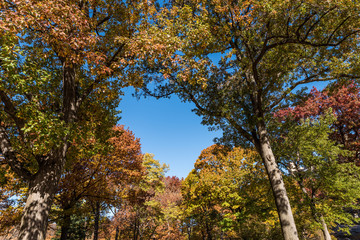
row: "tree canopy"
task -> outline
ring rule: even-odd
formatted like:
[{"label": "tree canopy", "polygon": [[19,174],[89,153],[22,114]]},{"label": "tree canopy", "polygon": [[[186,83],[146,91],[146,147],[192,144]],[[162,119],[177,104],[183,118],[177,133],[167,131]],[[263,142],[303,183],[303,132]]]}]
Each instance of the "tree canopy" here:
[{"label": "tree canopy", "polygon": [[[348,224],[351,218],[340,212],[342,203],[355,209],[357,195],[344,189],[351,186],[356,190],[357,168],[350,170],[359,157],[358,101],[360,14],[360,2],[350,0],[306,0],[302,1],[238,0],[207,0],[158,2],[150,0],[52,0],[48,1],[26,0],[5,0],[0,2],[0,181],[0,197],[7,208],[0,205],[1,214],[15,217],[0,220],[9,225],[20,213],[10,208],[12,197],[27,192],[17,199],[22,213],[19,235],[20,240],[45,239],[49,215],[56,196],[64,199],[62,206],[77,209],[91,208],[93,213],[87,216],[94,226],[94,240],[118,218],[126,222],[121,230],[116,222],[116,236],[149,237],[167,238],[174,236],[181,238],[195,229],[194,237],[253,237],[258,233],[250,231],[242,219],[250,218],[267,233],[269,239],[279,233],[272,221],[276,218],[271,201],[275,202],[283,236],[287,240],[299,239],[304,233],[298,234],[293,213],[306,208],[304,215],[311,216],[318,224],[301,224],[301,229],[321,224],[326,238],[330,237],[326,224],[332,225],[336,215]],[[171,189],[170,180],[164,176],[165,168],[148,153],[140,160],[140,145],[129,132],[117,128],[117,139],[112,130],[119,119],[118,110],[122,87],[130,86],[141,87],[148,96],[165,97],[174,92],[183,100],[195,103],[195,113],[202,117],[202,124],[224,131],[223,137],[217,141],[222,146],[213,146],[203,152],[189,176],[182,184],[182,198],[179,190],[180,180],[173,180],[175,187]],[[335,81],[323,92],[313,90],[308,96],[302,87],[311,83]],[[100,216],[109,202],[116,211],[114,219]],[[275,124],[274,119],[282,115],[294,117]],[[167,194],[177,203],[171,204],[161,199]],[[79,226],[85,222],[79,214],[74,220]],[[267,216],[256,213],[257,208],[265,209]],[[264,194],[269,186],[274,198]],[[256,206],[249,204],[250,199],[256,199]],[[184,209],[180,199],[189,204]],[[269,181],[263,181],[266,174]]]}]

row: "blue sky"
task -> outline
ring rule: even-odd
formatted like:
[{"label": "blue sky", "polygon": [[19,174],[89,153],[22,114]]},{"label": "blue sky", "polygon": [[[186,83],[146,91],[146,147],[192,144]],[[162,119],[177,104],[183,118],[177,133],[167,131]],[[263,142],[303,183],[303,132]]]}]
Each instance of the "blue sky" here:
[{"label": "blue sky", "polygon": [[206,126],[201,125],[201,118],[190,110],[194,108],[192,103],[182,103],[175,95],[168,99],[142,98],[139,100],[132,96],[133,91],[132,88],[127,88],[123,97],[119,105],[121,119],[118,123],[124,125],[130,129],[141,142],[143,153],[153,153],[156,159],[169,165],[170,169],[166,174],[170,176],[186,177],[191,170],[197,158],[203,149],[213,144],[213,138],[221,136],[221,132],[209,132]]},{"label": "blue sky", "polygon": [[[200,154],[202,150],[212,145],[214,137],[221,137],[221,131],[213,132],[208,130],[207,126],[201,125],[201,118],[191,111],[195,106],[191,103],[183,103],[175,95],[168,99],[157,99],[150,97],[137,100],[132,94],[134,92],[132,88],[127,88],[118,108],[122,111],[120,120],[118,123],[124,125],[130,129],[141,142],[143,153],[154,153],[154,158],[169,165],[170,169],[167,173],[168,176],[186,177],[191,170],[197,158]],[[306,84],[309,91],[314,85],[320,89],[325,87],[327,83],[316,83]]]}]

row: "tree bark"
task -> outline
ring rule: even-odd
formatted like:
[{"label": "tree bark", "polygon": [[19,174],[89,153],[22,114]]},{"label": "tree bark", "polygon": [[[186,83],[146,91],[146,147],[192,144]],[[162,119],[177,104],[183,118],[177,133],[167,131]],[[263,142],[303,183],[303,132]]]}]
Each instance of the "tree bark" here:
[{"label": "tree bark", "polygon": [[19,240],[44,240],[46,236],[47,225],[48,221],[48,216],[53,200],[65,161],[65,157],[59,157],[61,158],[46,161],[43,166],[39,167],[38,173],[30,180],[27,200],[24,209],[20,227]]},{"label": "tree bark", "polygon": [[93,240],[98,240],[99,229],[100,213],[100,203],[97,201],[95,204],[95,209],[94,213],[95,211],[94,226],[94,235]]},{"label": "tree bark", "polygon": [[119,226],[116,226],[115,240],[119,240]]},{"label": "tree bark", "polygon": [[[68,135],[62,139],[62,147],[51,150],[47,157],[38,162],[39,165],[38,172],[29,179],[29,186],[28,195],[21,222],[18,240],[44,240],[46,236],[48,216],[57,188],[66,160],[65,156],[68,148],[69,148]],[[63,60],[63,105],[62,107],[63,119],[67,125],[71,124],[76,119],[76,72],[73,66],[67,66]]]},{"label": "tree bark", "polygon": [[70,230],[71,220],[71,216],[65,213],[64,220],[64,221],[61,227],[61,233],[60,240],[67,240],[68,234],[69,228]]},{"label": "tree bark", "polygon": [[331,236],[328,230],[327,225],[322,215],[320,218],[320,219],[322,226],[322,230],[324,237],[325,240],[331,240]]},{"label": "tree bark", "polygon": [[260,139],[258,140],[257,147],[265,166],[271,185],[278,213],[283,234],[285,240],[299,240],[298,235],[295,223],[290,204],[282,177],[274,156],[267,134],[265,127],[260,125],[258,126],[259,134]]},{"label": "tree bark", "polygon": [[206,226],[207,240],[212,240],[212,233],[209,225],[207,221],[205,222]]}]

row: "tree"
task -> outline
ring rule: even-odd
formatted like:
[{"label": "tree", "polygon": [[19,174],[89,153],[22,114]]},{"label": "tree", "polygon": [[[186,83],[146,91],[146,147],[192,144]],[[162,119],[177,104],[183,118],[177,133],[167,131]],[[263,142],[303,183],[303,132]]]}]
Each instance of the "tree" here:
[{"label": "tree", "polygon": [[18,180],[14,174],[10,170],[8,166],[2,165],[0,168],[0,236],[11,239],[12,237],[16,235],[16,227],[20,224],[21,210],[23,206],[23,201],[26,190],[26,188],[22,182]]},{"label": "tree", "polygon": [[[359,77],[358,72],[359,68],[357,55],[359,44],[359,3],[352,1],[303,1],[299,2],[287,1],[232,1],[200,0],[195,2],[183,1],[172,1],[172,7],[165,9],[157,19],[157,27],[163,32],[152,31],[156,37],[168,36],[166,42],[175,42],[173,56],[166,60],[160,58],[152,64],[148,64],[154,73],[162,72],[163,77],[149,75],[149,80],[159,80],[160,84],[164,82],[164,78],[169,80],[159,87],[160,93],[151,93],[149,88],[145,87],[145,92],[158,96],[175,92],[185,101],[193,101],[196,106],[195,112],[204,118],[202,123],[224,131],[223,141],[235,145],[255,146],[262,159],[271,184],[283,234],[285,239],[299,239],[290,204],[280,170],[277,165],[272,149],[268,131],[268,123],[277,108],[293,98],[293,90],[306,83]],[[222,56],[218,63],[213,63],[211,59]]]},{"label": "tree", "polygon": [[179,239],[177,240],[185,239],[182,227],[183,212],[181,208],[182,200],[181,188],[182,180],[177,177],[173,176],[168,176],[164,178],[164,191],[159,193],[154,196],[154,200],[158,201],[161,206],[161,211],[163,215],[160,224],[156,230],[155,235],[155,239],[164,240]]},{"label": "tree", "polygon": [[279,232],[274,225],[277,220],[275,208],[271,201],[270,187],[266,180],[266,174],[256,156],[256,152],[239,148],[233,149],[219,145],[213,145],[202,151],[194,166],[195,167],[190,173],[184,181],[182,188],[184,213],[188,223],[192,222],[194,226],[188,235],[190,239],[260,239],[275,239],[280,237]]},{"label": "tree", "polygon": [[[286,132],[285,146],[280,144],[279,149],[285,149],[287,161],[286,166],[292,165],[293,176],[296,180],[307,200],[306,204],[310,204],[313,218],[321,224],[325,239],[330,239],[330,234],[326,227],[326,222],[331,224],[342,221],[347,224],[351,224],[353,220],[350,214],[346,213],[345,209],[357,208],[358,170],[352,163],[359,164],[358,151],[358,145],[359,125],[358,121],[359,109],[359,86],[353,82],[344,84],[333,83],[321,92],[314,88],[310,92],[308,98],[298,103],[295,107],[279,110],[275,115],[278,120],[282,121],[288,130],[284,131],[282,126],[282,136]],[[284,162],[284,150],[279,153]],[[333,114],[336,119],[329,119],[329,114]],[[327,210],[316,209],[315,204],[319,207]],[[303,169],[295,172],[295,167]]]},{"label": "tree", "polygon": [[323,115],[331,109],[332,113],[336,116],[336,120],[331,125],[333,131],[329,133],[329,138],[343,146],[343,148],[351,152],[351,154],[347,156],[339,156],[339,162],[355,162],[359,167],[360,163],[360,110],[360,89],[358,84],[351,82],[353,83],[333,84],[323,91],[319,91],[315,88],[312,89],[308,98],[294,107],[280,110],[276,113],[276,117],[280,119],[293,118],[293,120],[298,121],[301,119],[311,118],[316,119]]},{"label": "tree", "polygon": [[[318,229],[322,230],[324,239],[331,240],[330,232],[327,226],[333,226],[337,223],[351,225],[355,219],[345,210],[356,207],[358,204],[360,184],[359,183],[360,169],[355,166],[354,162],[339,164],[338,159],[339,155],[346,156],[346,151],[341,149],[342,146],[329,139],[335,130],[330,128],[337,121],[329,111],[323,115],[299,121],[294,121],[293,117],[287,118],[287,121],[282,123],[280,128],[281,136],[276,142],[275,151],[283,168],[289,175],[287,181],[294,182],[291,190],[297,211],[297,217],[299,224],[304,230],[303,232],[308,234]],[[312,220],[309,225],[309,219],[314,219]]]},{"label": "tree", "polygon": [[28,195],[21,222],[19,239],[45,239],[49,211],[63,170],[66,163],[66,155],[74,139],[88,139],[97,134],[107,140],[106,130],[115,125],[117,119],[115,108],[118,102],[119,88],[129,84],[138,85],[142,74],[137,69],[136,62],[141,56],[139,49],[131,45],[138,33],[137,29],[143,26],[141,22],[147,18],[153,6],[146,1],[122,1],[118,0],[100,1],[65,0],[45,1],[10,0],[0,2],[0,98],[0,150],[4,157],[1,161],[9,165],[18,176],[28,183]]},{"label": "tree", "polygon": [[[129,130],[124,129],[124,126],[115,126],[113,129],[113,135],[106,144],[110,144],[110,150],[107,149],[94,155],[86,156],[89,151],[83,150],[86,148],[96,148],[96,142],[92,141],[85,145],[76,146],[74,150],[74,154],[68,154],[73,158],[75,158],[65,172],[59,184],[59,189],[55,198],[55,203],[59,208],[56,212],[57,218],[62,219],[59,221],[61,228],[61,240],[67,239],[67,232],[71,224],[72,215],[79,213],[84,214],[84,211],[91,211],[91,204],[97,210],[96,206],[102,207],[105,202],[108,207],[116,205],[119,200],[126,198],[127,192],[127,185],[136,184],[141,178],[143,174],[142,157],[141,148],[139,139],[135,138],[133,133]],[[104,206],[103,208],[95,212],[100,214],[100,210],[104,210]],[[83,205],[82,210],[80,210],[79,205]]]},{"label": "tree", "polygon": [[161,222],[163,215],[160,202],[156,200],[156,195],[164,191],[164,182],[163,182],[165,171],[167,170],[168,166],[164,164],[160,164],[158,160],[155,160],[153,154],[146,153],[143,157],[143,166],[145,169],[146,173],[142,178],[137,185],[131,186],[132,195],[120,203],[114,219],[118,234],[119,239],[131,239],[135,240],[142,239],[151,239],[154,235]]}]

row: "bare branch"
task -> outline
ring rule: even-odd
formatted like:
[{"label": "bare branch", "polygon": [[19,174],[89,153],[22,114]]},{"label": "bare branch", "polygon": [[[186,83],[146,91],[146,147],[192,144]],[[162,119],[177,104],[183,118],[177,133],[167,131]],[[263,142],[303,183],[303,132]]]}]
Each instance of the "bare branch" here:
[{"label": "bare branch", "polygon": [[96,29],[107,21],[111,19],[111,16],[108,16],[99,21],[96,25]]},{"label": "bare branch", "polygon": [[312,14],[305,18],[305,19],[298,27],[295,33],[295,34],[297,37],[297,39],[300,39],[300,31],[303,26],[312,18],[316,15],[316,12]]},{"label": "bare branch", "polygon": [[318,20],[313,23],[308,30],[303,39],[307,39],[310,33],[315,27],[323,18],[324,17],[330,12],[335,9],[337,8],[335,7],[334,7],[330,9],[320,16]]}]

